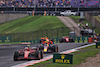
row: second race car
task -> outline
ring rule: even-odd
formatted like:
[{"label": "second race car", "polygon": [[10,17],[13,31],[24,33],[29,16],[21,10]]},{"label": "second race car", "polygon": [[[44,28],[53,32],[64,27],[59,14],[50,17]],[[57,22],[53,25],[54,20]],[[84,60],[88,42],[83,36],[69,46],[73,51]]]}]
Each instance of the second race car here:
[{"label": "second race car", "polygon": [[60,43],[67,42],[74,42],[74,39],[70,37],[66,36],[64,36],[60,38],[59,41]]},{"label": "second race car", "polygon": [[53,45],[43,44],[45,45],[40,45],[39,48],[39,50],[43,50],[45,54],[46,53],[58,52],[58,46],[57,45]]},{"label": "second race car", "polygon": [[53,45],[53,40],[52,39],[48,39],[48,37],[44,37],[46,38],[43,38],[39,41],[43,44],[39,46],[39,50],[43,50],[45,54],[46,53],[58,52],[58,45]]}]

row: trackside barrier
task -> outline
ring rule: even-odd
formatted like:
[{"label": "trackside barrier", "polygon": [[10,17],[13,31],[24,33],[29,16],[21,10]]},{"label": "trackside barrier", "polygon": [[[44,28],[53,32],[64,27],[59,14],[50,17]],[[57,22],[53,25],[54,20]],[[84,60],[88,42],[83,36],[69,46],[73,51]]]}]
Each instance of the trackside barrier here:
[{"label": "trackside barrier", "polygon": [[54,42],[55,43],[59,43],[59,38],[52,38]]},{"label": "trackside barrier", "polygon": [[31,40],[32,45],[34,43],[39,43],[40,39],[35,39],[37,40]]},{"label": "trackside barrier", "polygon": [[31,44],[31,41],[21,41],[23,45],[24,44]]},{"label": "trackside barrier", "polygon": [[100,42],[96,42],[96,48],[100,48]]},{"label": "trackside barrier", "polygon": [[64,63],[69,64],[73,64],[73,55],[71,54],[62,54],[54,53],[53,56],[53,62],[56,63]]},{"label": "trackside barrier", "polygon": [[84,43],[82,42],[87,43],[89,38],[89,37],[73,37],[73,38],[76,44],[77,43]]},{"label": "trackside barrier", "polygon": [[[87,43],[89,38],[89,37],[73,37],[73,38],[76,44],[77,43],[84,43],[82,42]],[[39,43],[40,39],[35,39],[37,40],[25,41],[20,41],[23,42],[31,42],[31,44],[35,43]],[[59,43],[59,39],[60,37],[56,38],[48,38],[51,39],[55,42],[53,43]]]},{"label": "trackside barrier", "polygon": [[[48,38],[51,39],[55,42],[53,43],[59,43],[59,38]],[[31,40],[32,45],[34,43],[39,43],[40,39],[35,39],[37,40]]]},{"label": "trackside barrier", "polygon": [[12,42],[12,37],[10,36],[0,36],[0,42]]}]

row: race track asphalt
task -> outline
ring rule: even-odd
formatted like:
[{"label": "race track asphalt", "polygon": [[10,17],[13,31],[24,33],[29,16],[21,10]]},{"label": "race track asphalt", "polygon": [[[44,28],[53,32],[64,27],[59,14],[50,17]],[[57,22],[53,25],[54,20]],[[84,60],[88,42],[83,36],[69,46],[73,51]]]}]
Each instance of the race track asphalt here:
[{"label": "race track asphalt", "polygon": [[[22,49],[27,45],[23,45],[17,44],[19,45],[0,45],[0,67],[9,67],[22,63],[26,62],[29,60],[25,60],[15,61],[13,59],[13,55],[16,50]],[[58,45],[59,52],[60,52],[71,49],[82,46],[88,44],[86,43],[55,43],[55,45]],[[50,53],[46,54],[44,54],[44,57],[52,54],[53,53],[48,54]],[[30,46],[35,46],[39,44],[33,44]]]}]

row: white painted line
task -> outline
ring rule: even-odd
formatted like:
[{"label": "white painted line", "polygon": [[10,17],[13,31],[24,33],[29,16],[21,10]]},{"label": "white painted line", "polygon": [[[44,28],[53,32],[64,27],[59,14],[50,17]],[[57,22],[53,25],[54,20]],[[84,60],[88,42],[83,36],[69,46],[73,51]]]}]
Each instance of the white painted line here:
[{"label": "white painted line", "polygon": [[[54,57],[52,56],[54,55],[50,55],[48,56],[47,56],[40,60],[34,60],[24,63],[23,63],[16,65],[10,67],[25,67],[30,65],[34,65],[34,64],[48,60]],[[77,49],[79,49],[90,46],[95,45],[97,43],[93,43],[91,44],[90,44],[80,47],[68,50],[61,52],[60,53],[66,54],[71,53],[77,51],[79,50]]]},{"label": "white painted line", "polygon": [[73,49],[69,49],[71,50],[67,50],[59,53],[63,54],[68,54],[79,50]]},{"label": "white painted line", "polygon": [[87,47],[94,45],[96,45],[96,43],[91,43],[93,44],[90,44],[83,46],[77,48],[73,48],[76,50]]}]

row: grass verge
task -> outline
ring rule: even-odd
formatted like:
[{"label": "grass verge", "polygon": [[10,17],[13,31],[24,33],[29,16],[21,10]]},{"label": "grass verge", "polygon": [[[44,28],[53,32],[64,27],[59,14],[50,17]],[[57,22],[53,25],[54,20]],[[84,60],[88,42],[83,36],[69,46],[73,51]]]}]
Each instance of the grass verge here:
[{"label": "grass verge", "polygon": [[53,29],[61,27],[67,27],[55,16],[29,16],[15,20],[0,24],[0,33],[7,33],[5,34],[10,33],[16,33],[27,32],[31,32],[39,30],[48,29]]},{"label": "grass verge", "polygon": [[30,67],[71,67],[76,66],[81,63],[82,63],[83,61],[84,63],[86,58],[95,56],[100,50],[95,48],[95,46],[89,46],[91,47],[87,47],[83,49],[79,49],[81,50],[73,53],[72,52],[73,56],[73,64],[64,64],[56,63],[52,63],[53,59],[46,61],[36,64],[35,64],[31,66],[27,66]]},{"label": "grass verge", "polygon": [[1,44],[0,42],[1,46],[3,43],[4,45],[7,44],[21,44],[21,42],[2,42]]}]

